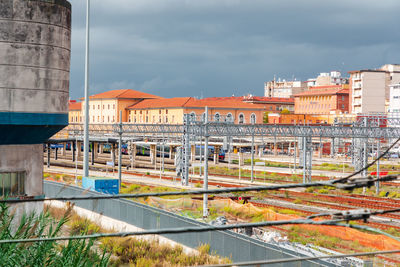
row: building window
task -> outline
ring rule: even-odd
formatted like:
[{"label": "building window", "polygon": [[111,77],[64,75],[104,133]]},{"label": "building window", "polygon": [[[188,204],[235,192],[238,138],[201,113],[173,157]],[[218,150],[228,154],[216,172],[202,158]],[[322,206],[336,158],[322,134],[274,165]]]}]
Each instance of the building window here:
[{"label": "building window", "polygon": [[110,104],[108,104],[108,109],[110,109]]},{"label": "building window", "polygon": [[129,116],[128,121],[129,122],[131,122],[131,116]]},{"label": "building window", "polygon": [[159,114],[161,114],[161,108],[159,111]]},{"label": "building window", "polygon": [[113,104],[113,109],[115,109],[115,104]]},{"label": "building window", "polygon": [[225,121],[230,123],[233,122],[233,115],[230,113],[228,113],[226,117]]},{"label": "building window", "polygon": [[168,114],[168,109],[166,109],[166,114]]},{"label": "building window", "polygon": [[220,114],[219,113],[215,113],[214,117],[214,121],[219,122],[220,120]]},{"label": "building window", "polygon": [[191,111],[190,116],[191,121],[195,121],[196,119],[196,115],[193,111],[192,113]]},{"label": "building window", "polygon": [[26,174],[26,172],[0,172],[0,196],[20,196],[25,195],[25,189],[24,185]]},{"label": "building window", "polygon": [[345,99],[345,96],[342,96],[342,101],[346,100]]},{"label": "building window", "polygon": [[345,107],[344,103],[343,105],[342,103],[342,109],[346,108]]},{"label": "building window", "polygon": [[155,116],[153,115],[152,123],[155,123]]},{"label": "building window", "polygon": [[146,123],[148,123],[148,118],[150,117],[146,116]]},{"label": "building window", "polygon": [[244,114],[242,112],[239,116],[239,121],[238,122],[239,124],[243,124],[245,120]]},{"label": "building window", "polygon": [[253,112],[251,115],[251,118],[250,119],[252,124],[255,124],[256,122],[256,116]]},{"label": "building window", "polygon": [[100,122],[100,116],[98,116],[97,121]]},{"label": "building window", "polygon": [[161,116],[159,116],[159,123],[163,122],[162,121]]},{"label": "building window", "polygon": [[108,117],[108,122],[110,122],[110,117],[108,115],[107,119]]},{"label": "building window", "polygon": [[168,116],[165,116],[165,122],[168,123]]},{"label": "building window", "polygon": [[113,116],[112,121],[113,123],[115,120],[115,116]]},{"label": "building window", "polygon": [[136,114],[136,109],[134,112],[135,116]]}]

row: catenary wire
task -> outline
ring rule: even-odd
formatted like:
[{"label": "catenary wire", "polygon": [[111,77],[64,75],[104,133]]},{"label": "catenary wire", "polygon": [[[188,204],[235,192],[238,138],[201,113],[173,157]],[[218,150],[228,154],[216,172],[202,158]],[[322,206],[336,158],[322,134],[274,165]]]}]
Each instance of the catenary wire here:
[{"label": "catenary wire", "polygon": [[[88,200],[109,199],[132,198],[151,197],[174,196],[190,195],[209,194],[229,193],[236,192],[262,191],[267,190],[274,190],[296,188],[306,187],[325,186],[337,186],[331,182],[336,180],[329,181],[320,181],[308,183],[277,185],[264,186],[242,187],[215,189],[210,189],[204,190],[204,189],[189,191],[181,191],[165,192],[151,193],[129,194],[108,195],[86,196],[75,196],[53,197],[41,197],[16,199],[0,199],[0,203],[10,203],[31,202],[52,201],[50,200],[67,201]],[[392,180],[398,177],[396,176],[386,176],[379,179],[371,179],[370,182],[383,181],[387,181],[388,177]],[[362,187],[366,185],[361,186],[355,185],[352,188]],[[68,185],[64,185],[67,187]]]},{"label": "catenary wire", "polygon": [[366,165],[366,166],[355,172],[345,177],[338,179],[335,180],[331,183],[341,183],[359,174],[363,171],[366,170],[373,165],[387,154],[400,140],[400,138],[399,138],[390,146],[378,157],[370,163]]},{"label": "catenary wire", "polygon": [[[129,198],[152,197],[185,195],[198,194],[216,194],[220,193],[243,192],[253,191],[274,190],[305,187],[324,186],[336,186],[336,184],[346,182],[352,177],[360,173],[374,164],[385,155],[400,141],[400,138],[399,138],[375,160],[363,168],[346,177],[328,181],[319,181],[310,183],[292,184],[281,185],[261,186],[234,188],[214,189],[190,191],[168,192],[133,194],[104,195],[98,196],[78,196],[56,197],[51,197],[47,198],[43,197],[16,199],[0,199],[0,203],[8,203],[31,202],[37,202],[51,200],[67,201],[80,200],[110,199]],[[370,180],[373,181],[386,181],[384,177],[393,177],[391,176],[386,176],[379,179]]]},{"label": "catenary wire", "polygon": [[250,223],[236,224],[217,226],[206,226],[202,227],[200,226],[175,228],[153,229],[143,231],[131,232],[102,233],[89,235],[69,236],[65,236],[44,238],[38,237],[39,238],[21,239],[8,239],[0,240],[0,244],[11,243],[21,243],[38,242],[61,241],[102,238],[109,237],[124,237],[133,236],[154,235],[169,234],[188,233],[201,232],[214,231],[229,230],[239,228],[260,227],[264,227],[282,225],[298,225],[302,224],[319,225],[340,226],[344,227],[346,225],[337,225],[338,223],[349,220],[345,219],[339,219],[320,221],[316,221],[308,219],[297,219],[293,220],[269,221],[254,223]]},{"label": "catenary wire", "polygon": [[210,265],[199,265],[197,266],[208,267],[218,267],[239,266],[243,266],[262,265],[273,264],[293,262],[300,261],[305,261],[323,259],[332,258],[342,258],[353,257],[368,256],[372,256],[382,254],[389,254],[400,253],[400,250],[390,250],[388,251],[382,251],[368,252],[348,254],[330,255],[323,256],[307,257],[290,258],[259,261],[240,262],[228,264]]}]

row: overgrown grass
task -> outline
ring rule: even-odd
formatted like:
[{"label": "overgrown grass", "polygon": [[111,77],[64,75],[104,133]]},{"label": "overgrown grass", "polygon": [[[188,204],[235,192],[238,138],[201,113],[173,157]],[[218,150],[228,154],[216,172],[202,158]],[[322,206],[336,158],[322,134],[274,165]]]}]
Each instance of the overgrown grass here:
[{"label": "overgrown grass", "polygon": [[[6,243],[0,244],[0,258],[1,266],[108,266],[109,260],[109,256],[104,253],[98,255],[94,246],[94,240],[72,240],[64,243],[58,243],[54,241],[26,243]],[[64,210],[63,214],[58,222],[50,216],[49,212],[43,212],[39,214],[31,213],[22,215],[20,219],[15,218],[13,214],[4,203],[0,203],[0,233],[1,239],[22,239],[39,238],[54,237],[62,235],[62,229],[68,221],[71,213],[71,208]]]}]

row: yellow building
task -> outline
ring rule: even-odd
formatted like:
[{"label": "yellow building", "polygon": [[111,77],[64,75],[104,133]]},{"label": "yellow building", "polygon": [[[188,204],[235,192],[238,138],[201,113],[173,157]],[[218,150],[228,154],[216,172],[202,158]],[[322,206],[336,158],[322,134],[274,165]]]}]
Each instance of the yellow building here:
[{"label": "yellow building", "polygon": [[81,102],[71,101],[69,103],[69,123],[82,123],[82,119],[81,108],[82,103]]},{"label": "yellow building", "polygon": [[265,106],[258,104],[254,104],[243,102],[243,97],[230,97],[212,98],[198,99],[191,97],[177,97],[179,98],[161,99],[147,99],[132,105],[127,108],[129,117],[128,121],[132,123],[143,123],[156,124],[158,123],[183,124],[183,114],[193,114],[199,119],[203,116],[206,105],[208,108],[210,121],[228,121],[240,124],[251,123],[263,123],[263,115],[266,108]]},{"label": "yellow building", "polygon": [[[89,123],[99,123],[104,124],[111,123],[115,123],[119,121],[119,114],[122,110],[122,122],[127,122],[128,118],[126,108],[145,99],[158,99],[162,97],[149,94],[142,92],[129,89],[123,89],[121,90],[113,90],[90,96],[89,99]],[[83,101],[81,111],[83,116],[85,109],[85,101]]]}]

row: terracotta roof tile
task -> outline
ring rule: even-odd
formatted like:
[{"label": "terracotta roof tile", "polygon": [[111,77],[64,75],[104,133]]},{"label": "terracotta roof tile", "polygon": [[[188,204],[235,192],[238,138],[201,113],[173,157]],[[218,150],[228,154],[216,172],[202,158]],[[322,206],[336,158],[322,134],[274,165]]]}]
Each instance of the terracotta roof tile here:
[{"label": "terracotta roof tile", "polygon": [[344,94],[349,94],[349,89],[334,89],[330,90],[325,90],[321,91],[315,90],[302,92],[298,94],[294,95],[295,97],[306,96],[312,96],[327,95]]},{"label": "terracotta roof tile", "polygon": [[69,108],[70,112],[72,110],[81,110],[82,102],[69,102]]},{"label": "terracotta roof tile", "polygon": [[253,96],[251,97],[247,97],[249,98],[244,97],[244,101],[262,102],[269,103],[294,103],[294,98],[285,98],[271,97],[257,96]]},{"label": "terracotta roof tile", "polygon": [[214,97],[210,98],[198,99],[191,97],[177,97],[179,98],[161,99],[146,99],[127,108],[130,109],[135,109],[158,108],[173,108],[177,107],[194,108],[200,107],[203,108],[207,106],[211,108],[234,108],[253,109],[265,109],[259,105],[252,104],[248,103],[242,101],[243,97]]},{"label": "terracotta roof tile", "polygon": [[118,90],[112,90],[104,92],[94,95],[90,96],[90,99],[116,99],[114,98],[121,99],[140,99],[159,98],[163,98],[158,96],[130,89],[122,89]]},{"label": "terracotta roof tile", "polygon": [[155,108],[164,108],[169,107],[167,108],[176,107],[183,107],[187,101],[188,102],[191,98],[192,97],[190,97],[179,97],[175,98],[170,98],[150,99],[145,99],[139,102],[128,107],[127,109],[136,109]]}]

